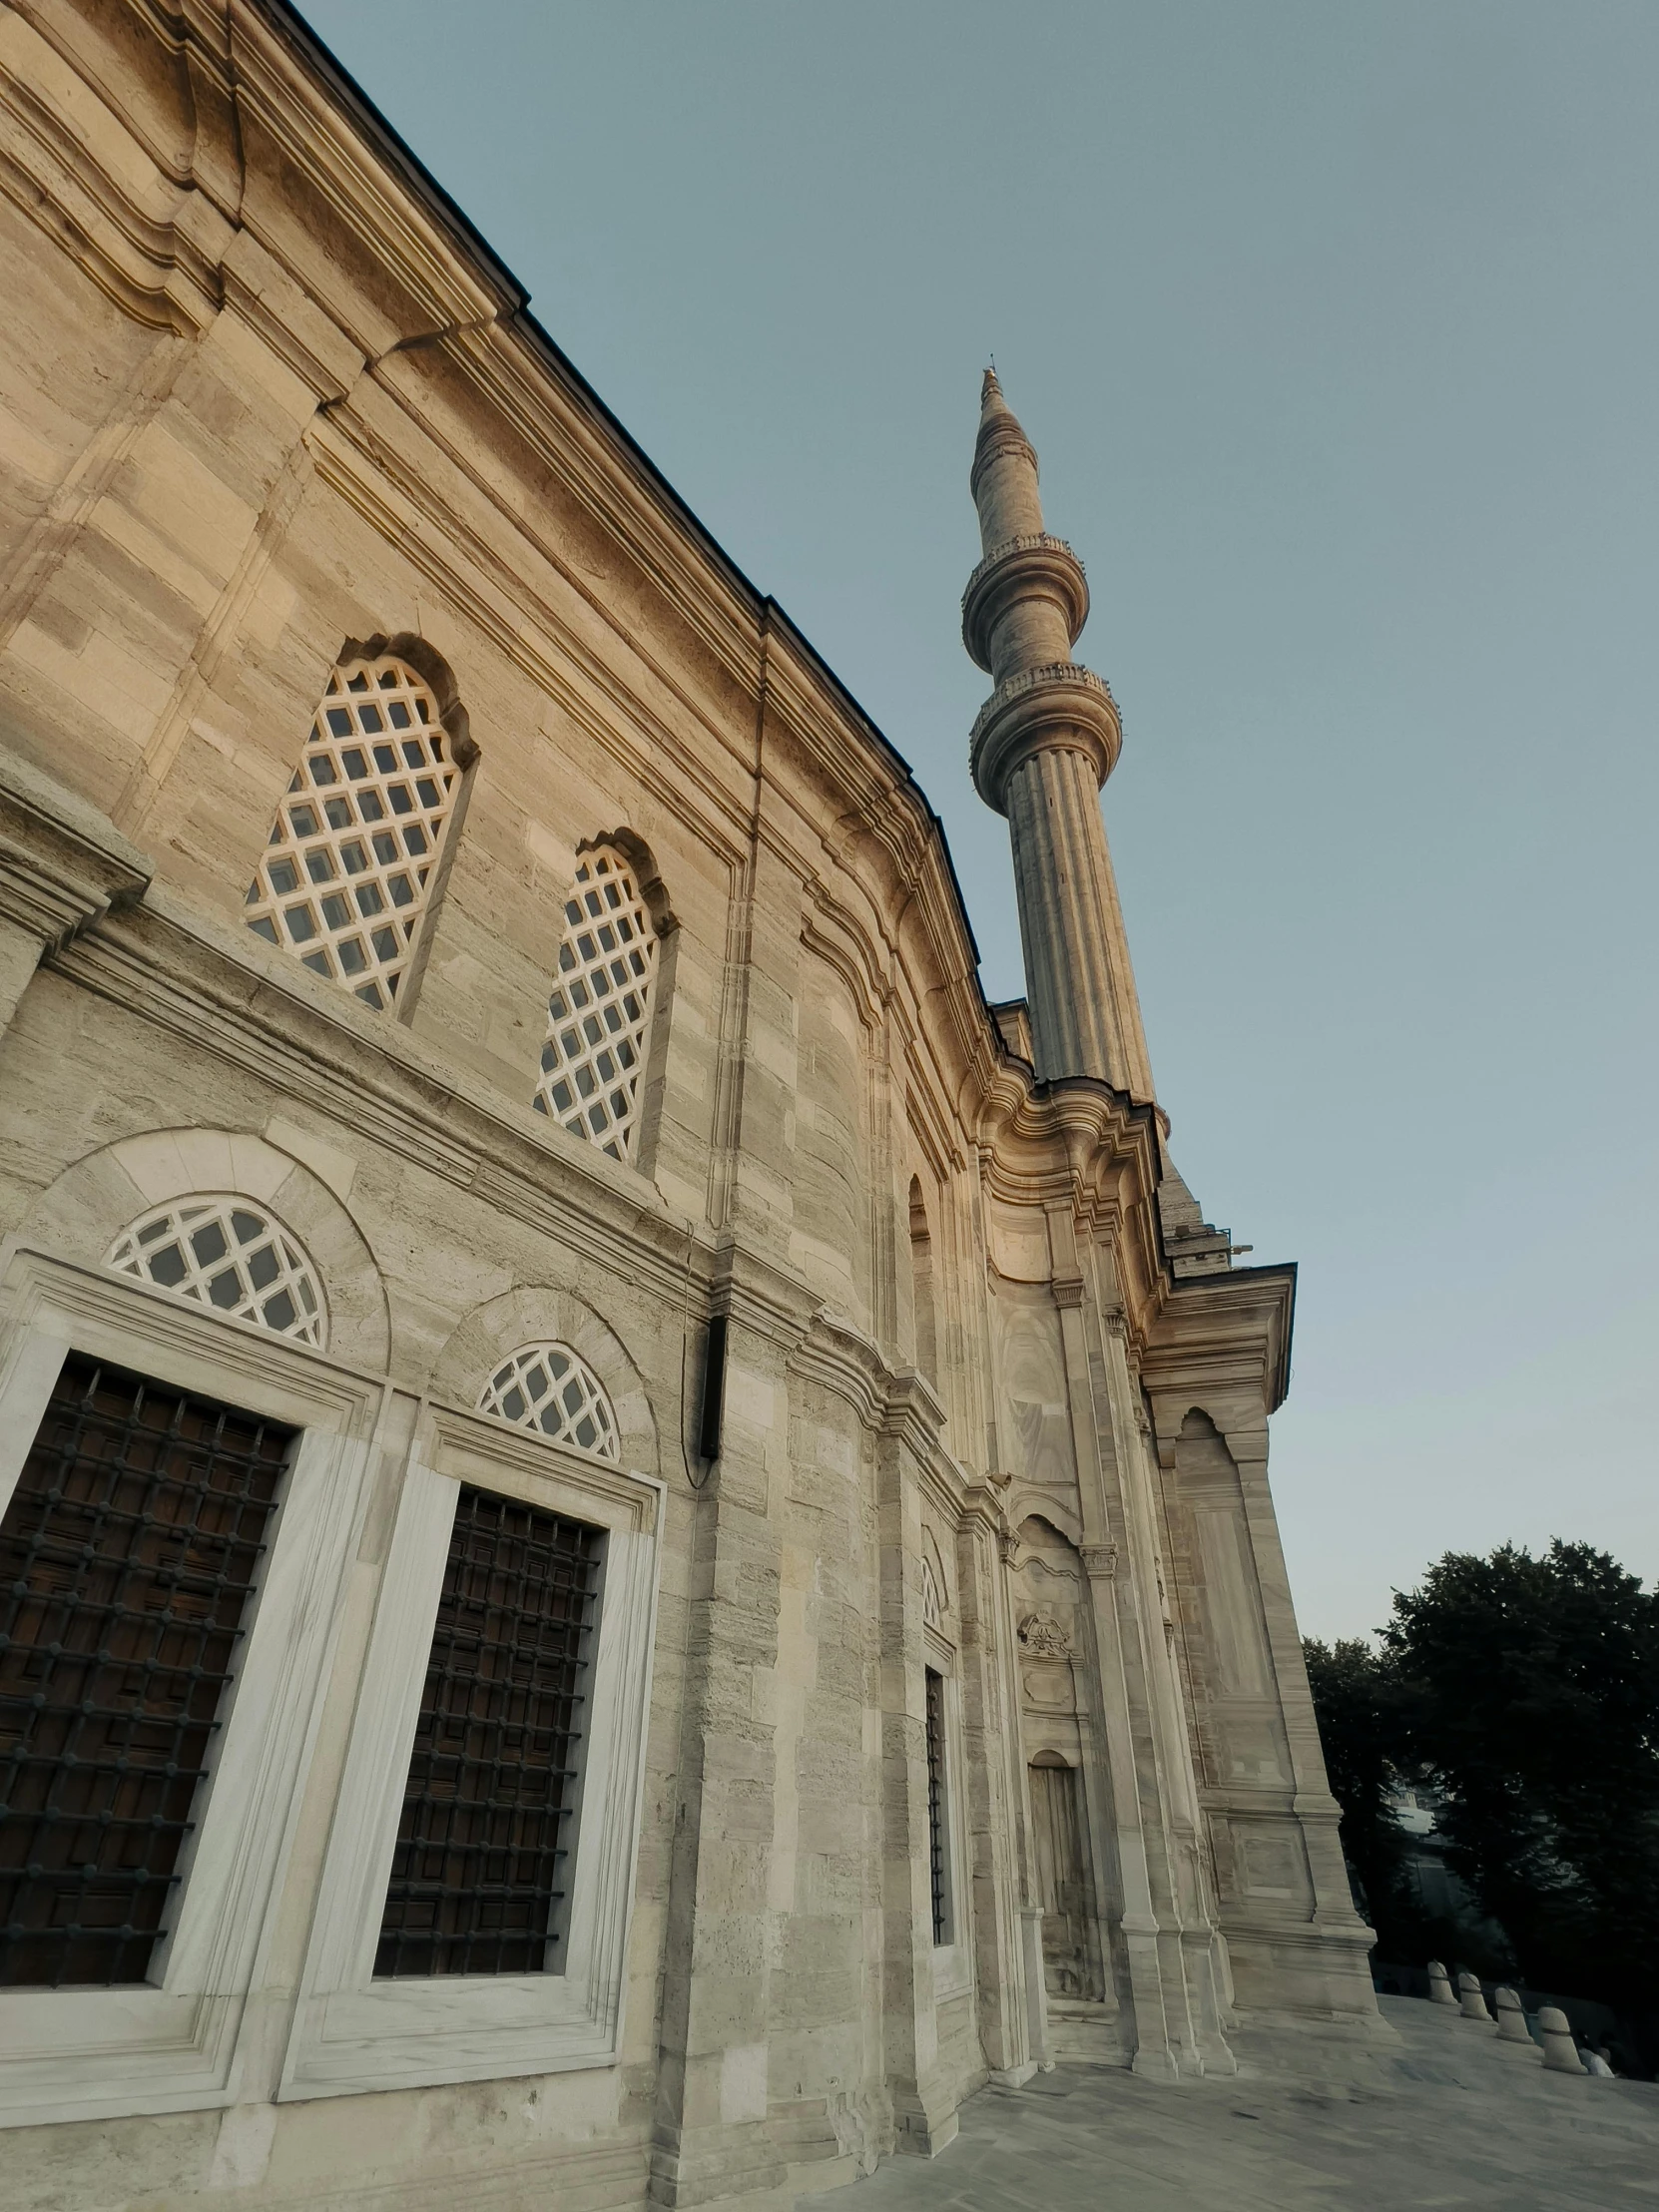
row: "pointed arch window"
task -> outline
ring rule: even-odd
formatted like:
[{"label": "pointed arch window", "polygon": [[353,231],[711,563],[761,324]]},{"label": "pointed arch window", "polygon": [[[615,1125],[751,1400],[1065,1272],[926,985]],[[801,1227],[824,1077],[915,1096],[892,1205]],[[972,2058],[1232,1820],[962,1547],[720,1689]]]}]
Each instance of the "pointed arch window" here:
[{"label": "pointed arch window", "polygon": [[630,863],[616,847],[602,846],[583,853],[565,913],[566,929],[558,954],[559,976],[549,999],[549,1021],[533,1106],[620,1161],[633,1160],[637,1150],[645,1056],[659,952],[658,934]]},{"label": "pointed arch window", "polygon": [[391,1009],[408,972],[459,792],[462,768],[430,685],[395,653],[342,661],[331,674],[298,767],[274,821],[266,849],[245,899],[247,926],[317,974],[340,984],[373,1008]]}]

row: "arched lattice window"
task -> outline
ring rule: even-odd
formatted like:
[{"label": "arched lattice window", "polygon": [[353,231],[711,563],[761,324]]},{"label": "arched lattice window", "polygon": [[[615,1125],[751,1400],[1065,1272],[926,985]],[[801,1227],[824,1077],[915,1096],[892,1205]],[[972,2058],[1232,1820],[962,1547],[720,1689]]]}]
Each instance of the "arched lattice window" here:
[{"label": "arched lattice window", "polygon": [[521,1347],[491,1376],[478,1400],[478,1409],[519,1425],[535,1429],[555,1441],[611,1459],[620,1457],[615,1415],[606,1392],[590,1368],[567,1344],[548,1342]]},{"label": "arched lattice window", "polygon": [[299,1243],[260,1208],[237,1196],[195,1196],[175,1201],[141,1218],[120,1237],[106,1258],[105,1266],[219,1311],[320,1349],[326,1347],[326,1311],[315,1269]]},{"label": "arched lattice window", "polygon": [[294,779],[279,808],[246,903],[248,926],[321,976],[338,981],[373,1008],[390,1008],[408,967],[462,774],[430,688],[416,671],[394,655],[341,663],[330,678]]},{"label": "arched lattice window", "polygon": [[646,1042],[658,954],[656,930],[629,863],[612,847],[584,853],[565,912],[567,927],[559,952],[559,980],[549,999],[549,1024],[533,1106],[621,1161],[633,1158],[637,1143]]}]

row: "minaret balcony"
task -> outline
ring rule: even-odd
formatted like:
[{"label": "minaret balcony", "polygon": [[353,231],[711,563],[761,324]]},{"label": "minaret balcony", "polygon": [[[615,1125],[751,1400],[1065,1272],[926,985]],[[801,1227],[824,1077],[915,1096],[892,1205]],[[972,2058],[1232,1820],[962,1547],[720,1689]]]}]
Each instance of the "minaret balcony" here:
[{"label": "minaret balcony", "polygon": [[1121,718],[1108,686],[1096,673],[1069,660],[1022,672],[1003,682],[981,708],[970,733],[970,770],[981,799],[1003,814],[1008,781],[1032,754],[1049,747],[1068,746],[1090,756],[1098,784],[1103,784],[1118,759],[1122,743]]},{"label": "minaret balcony", "polygon": [[962,634],[969,656],[985,671],[992,670],[991,638],[1006,611],[1021,600],[1040,599],[1054,604],[1064,622],[1068,641],[1073,643],[1088,619],[1089,595],[1083,564],[1067,542],[1044,532],[1009,537],[988,551],[970,575],[962,600]]}]

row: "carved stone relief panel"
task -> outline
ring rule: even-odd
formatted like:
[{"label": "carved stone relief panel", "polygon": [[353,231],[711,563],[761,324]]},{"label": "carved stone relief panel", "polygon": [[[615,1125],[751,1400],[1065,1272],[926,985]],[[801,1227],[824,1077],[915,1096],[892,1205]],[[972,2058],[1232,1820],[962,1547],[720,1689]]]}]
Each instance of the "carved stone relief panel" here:
[{"label": "carved stone relief panel", "polygon": [[1074,1715],[1088,1704],[1079,1686],[1078,1611],[1086,1592],[1077,1554],[1064,1533],[1035,1514],[1020,1523],[1020,1565],[1015,1577],[1014,1598],[1019,1649],[1018,1653],[1028,1756],[1053,1738],[1051,1724],[1057,1717]]},{"label": "carved stone relief panel", "polygon": [[1311,1914],[1315,1898],[1301,1829],[1291,1820],[1259,1819],[1217,1814],[1210,1821],[1213,1858],[1220,1900],[1225,1909],[1299,1919]]},{"label": "carved stone relief panel", "polygon": [[1221,1781],[1251,1785],[1288,1786],[1291,1782],[1282,1736],[1271,1710],[1256,1716],[1230,1711],[1216,1720],[1214,1731]]},{"label": "carved stone relief panel", "polygon": [[1022,1652],[1021,1676],[1026,1700],[1038,1709],[1069,1712],[1076,1708],[1071,1664],[1073,1649],[1071,1633],[1050,1608],[1044,1607],[1025,1614],[1017,1629]]},{"label": "carved stone relief panel", "polygon": [[1252,1825],[1237,1830],[1237,1865],[1242,1878],[1241,1887],[1246,1902],[1305,1911],[1312,1909],[1312,1890],[1301,1833],[1289,1824],[1282,1828]]}]

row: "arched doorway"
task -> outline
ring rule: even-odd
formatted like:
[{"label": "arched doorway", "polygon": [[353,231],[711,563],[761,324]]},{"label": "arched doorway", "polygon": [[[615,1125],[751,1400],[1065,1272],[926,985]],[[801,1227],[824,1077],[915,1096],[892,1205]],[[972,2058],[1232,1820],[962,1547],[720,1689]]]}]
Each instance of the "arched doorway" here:
[{"label": "arched doorway", "polygon": [[1093,1902],[1093,1889],[1079,1771],[1053,1752],[1043,1751],[1031,1760],[1029,1769],[1035,1873],[1043,1912],[1043,1945],[1046,1989],[1052,1996],[1099,2002],[1105,1997],[1104,1982]]}]

